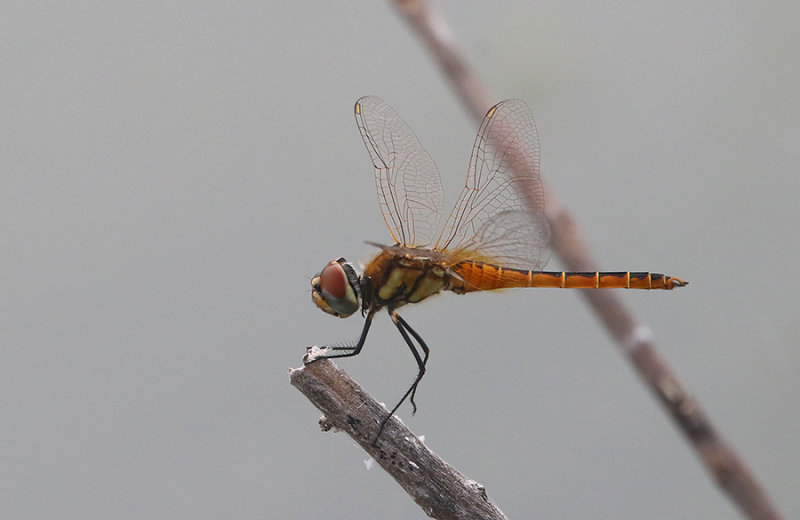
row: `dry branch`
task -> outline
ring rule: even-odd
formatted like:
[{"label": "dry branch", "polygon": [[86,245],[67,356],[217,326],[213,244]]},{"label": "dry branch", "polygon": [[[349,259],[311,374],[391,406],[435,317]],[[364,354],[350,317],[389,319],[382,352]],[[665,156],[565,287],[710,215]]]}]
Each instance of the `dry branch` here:
[{"label": "dry branch", "polygon": [[321,429],[328,431],[332,426],[348,434],[394,478],[429,516],[442,520],[459,519],[505,520],[503,513],[490,502],[482,485],[465,477],[434,453],[395,416],[390,419],[380,437],[375,441],[379,425],[389,412],[371,397],[353,380],[330,360],[320,359],[311,364],[290,371],[290,383],[300,390],[324,415],[320,420]]},{"label": "dry branch", "polygon": [[[746,516],[753,519],[779,519],[780,515],[745,464],[729,444],[720,435],[694,398],[686,391],[671,368],[659,357],[653,340],[646,327],[638,323],[614,293],[596,291],[580,291],[582,295],[644,381],[664,406],[717,483]],[[428,48],[458,96],[475,119],[479,121],[489,107],[497,101],[474,73],[457,45],[454,37],[445,20],[422,0],[393,0],[393,4]],[[545,212],[552,231],[552,249],[560,258],[567,269],[577,271],[594,271],[596,265],[582,241],[573,217],[564,205],[553,194],[552,190],[546,190]]]}]

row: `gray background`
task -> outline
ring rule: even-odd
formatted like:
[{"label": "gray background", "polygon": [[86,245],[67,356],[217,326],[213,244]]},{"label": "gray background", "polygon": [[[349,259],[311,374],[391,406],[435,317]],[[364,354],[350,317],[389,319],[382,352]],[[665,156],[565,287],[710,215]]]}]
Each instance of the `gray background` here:
[{"label": "gray background", "polygon": [[[371,251],[363,240],[388,241],[375,199],[371,168],[351,115],[352,103],[363,94],[381,95],[406,119],[440,165],[448,206],[460,190],[475,129],[410,31],[384,2],[336,3],[85,1],[81,2],[6,2],[0,20],[0,151],[0,516],[8,518],[425,518],[415,504],[379,469],[366,470],[363,453],[345,436],[318,432],[316,411],[286,380],[308,345],[350,339],[360,331],[360,319],[334,320],[311,305],[309,277],[335,255],[363,261]],[[521,97],[533,107],[541,137],[543,175],[574,211],[602,269],[661,270],[691,280],[689,288],[670,293],[623,292],[621,296],[653,330],[662,351],[789,518],[800,516],[797,303],[800,76],[797,2],[541,2],[441,4],[472,61],[497,98]],[[736,514],[573,291],[519,290],[496,295],[441,296],[403,313],[434,349],[415,418],[400,414],[439,454],[480,483],[510,518],[737,518]],[[362,355],[340,364],[380,400],[394,403],[414,376],[414,362],[385,315],[380,315]]]}]

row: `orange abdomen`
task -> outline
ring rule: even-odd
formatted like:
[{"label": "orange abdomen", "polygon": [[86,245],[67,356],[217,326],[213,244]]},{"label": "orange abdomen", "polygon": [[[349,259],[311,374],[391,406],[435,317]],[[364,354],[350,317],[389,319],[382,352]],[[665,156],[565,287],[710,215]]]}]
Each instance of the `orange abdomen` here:
[{"label": "orange abdomen", "polygon": [[506,288],[525,287],[584,288],[596,289],[601,288],[660,289],[668,290],[687,285],[687,281],[657,273],[641,272],[574,272],[528,271],[513,269],[476,261],[469,261],[456,264],[451,269],[460,276],[461,280],[455,278],[451,279],[450,290],[458,293]]}]

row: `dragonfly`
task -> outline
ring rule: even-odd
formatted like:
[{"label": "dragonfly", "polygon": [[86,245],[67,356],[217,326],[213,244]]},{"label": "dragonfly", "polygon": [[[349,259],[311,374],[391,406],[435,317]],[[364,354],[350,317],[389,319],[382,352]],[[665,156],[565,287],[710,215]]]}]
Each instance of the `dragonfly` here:
[{"label": "dragonfly", "polygon": [[520,287],[664,289],[669,290],[689,283],[679,278],[651,272],[582,272],[542,271],[549,258],[549,226],[544,213],[544,190],[539,173],[539,140],[531,111],[525,102],[514,98],[500,102],[488,110],[481,123],[471,152],[465,186],[442,228],[443,191],[438,167],[407,124],[387,103],[375,96],[361,97],[354,106],[355,120],[372,162],[379,206],[393,241],[392,245],[370,244],[379,250],[362,268],[342,258],[332,259],[311,281],[313,302],[324,312],[345,319],[360,310],[365,319],[360,336],[353,342],[324,346],[310,362],[320,359],[356,356],[362,351],[375,313],[385,308],[416,361],[418,372],[412,384],[379,426],[376,442],[388,421],[408,397],[414,414],[417,409],[414,395],[425,373],[430,350],[424,340],[397,312],[403,305],[417,303],[445,290],[458,294]]}]

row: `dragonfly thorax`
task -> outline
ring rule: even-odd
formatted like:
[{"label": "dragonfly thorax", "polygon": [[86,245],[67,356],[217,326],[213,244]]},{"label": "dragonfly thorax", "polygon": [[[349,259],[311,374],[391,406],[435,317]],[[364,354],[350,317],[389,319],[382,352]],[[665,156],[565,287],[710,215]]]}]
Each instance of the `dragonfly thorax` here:
[{"label": "dragonfly thorax", "polygon": [[380,246],[382,250],[364,266],[364,275],[362,279],[363,298],[368,306],[378,308],[385,306],[394,309],[409,303],[416,303],[451,287],[452,273],[446,260],[446,255],[436,251],[395,245],[396,246]]},{"label": "dragonfly thorax", "polygon": [[360,278],[353,264],[340,257],[329,262],[311,281],[312,289],[312,299],[317,306],[327,313],[343,318],[350,316],[361,306],[361,299],[362,295]]}]

